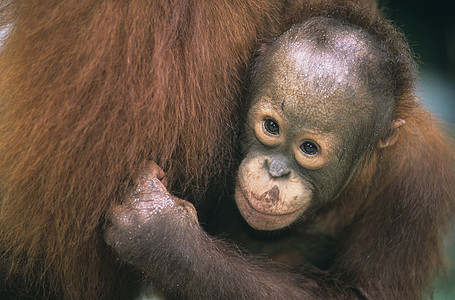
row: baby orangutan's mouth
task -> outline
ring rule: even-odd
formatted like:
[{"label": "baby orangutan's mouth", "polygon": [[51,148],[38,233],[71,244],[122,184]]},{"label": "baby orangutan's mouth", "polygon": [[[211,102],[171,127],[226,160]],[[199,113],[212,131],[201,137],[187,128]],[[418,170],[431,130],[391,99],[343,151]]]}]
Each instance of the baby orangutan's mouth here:
[{"label": "baby orangutan's mouth", "polygon": [[280,207],[284,208],[282,203],[280,203],[279,193],[279,189],[276,185],[271,189],[258,197],[253,193],[247,193],[239,186],[236,187],[235,196],[237,205],[242,215],[249,225],[258,230],[276,230],[285,227],[289,225],[298,218],[305,208],[304,205],[293,210],[285,209],[280,210]]}]

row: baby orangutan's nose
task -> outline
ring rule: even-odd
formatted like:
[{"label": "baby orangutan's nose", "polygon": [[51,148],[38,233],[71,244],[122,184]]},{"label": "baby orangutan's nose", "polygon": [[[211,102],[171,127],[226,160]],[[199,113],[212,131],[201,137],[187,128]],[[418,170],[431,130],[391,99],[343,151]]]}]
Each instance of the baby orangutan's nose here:
[{"label": "baby orangutan's nose", "polygon": [[277,155],[266,159],[264,163],[267,170],[271,177],[276,179],[286,177],[291,173],[291,169],[289,166],[289,162],[287,158],[282,155]]}]

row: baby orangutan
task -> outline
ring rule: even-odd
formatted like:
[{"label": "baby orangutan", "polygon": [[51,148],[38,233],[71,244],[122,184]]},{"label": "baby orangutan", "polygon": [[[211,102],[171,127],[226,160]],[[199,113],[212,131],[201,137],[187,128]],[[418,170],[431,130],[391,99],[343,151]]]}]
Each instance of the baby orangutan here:
[{"label": "baby orangutan", "polygon": [[[194,299],[206,294],[203,290],[226,284],[238,284],[237,289],[225,288],[231,293],[236,290],[238,294],[216,294],[213,298],[232,299],[355,299],[415,299],[422,295],[436,270],[441,267],[441,251],[440,232],[446,227],[453,212],[453,150],[431,117],[416,101],[413,91],[413,62],[401,37],[388,23],[375,20],[367,26],[362,18],[349,20],[323,16],[315,16],[293,27],[271,44],[260,54],[253,72],[250,88],[251,94],[242,144],[244,157],[239,169],[234,197],[241,215],[255,230],[275,230],[291,226],[296,230],[330,238],[331,243],[325,246],[317,258],[305,258],[311,267],[302,267],[296,276],[251,262],[204,233],[197,223],[194,211],[168,195],[163,187],[147,189],[146,179],[139,181],[137,192],[127,200],[121,213],[114,211],[111,217],[113,226],[107,230],[107,239],[121,257],[152,276],[175,277],[174,286],[163,287],[173,295]],[[162,253],[180,253],[168,260],[171,267],[158,271],[153,267]],[[170,270],[193,270],[194,276],[184,279]],[[303,236],[294,243],[312,246]],[[174,247],[173,251],[161,250],[163,246]],[[173,244],[165,240],[172,236]]]},{"label": "baby orangutan", "polygon": [[295,26],[272,45],[262,56],[257,64],[251,87],[252,92],[245,133],[245,157],[240,166],[236,190],[236,202],[244,218],[253,228],[261,230],[275,230],[292,224],[295,220],[304,218],[337,198],[349,182],[366,153],[377,145],[381,147],[391,143],[397,128],[405,122],[394,119],[394,86],[390,53],[380,47],[376,41],[362,30],[346,24],[341,21],[324,18],[314,18],[301,25]]}]

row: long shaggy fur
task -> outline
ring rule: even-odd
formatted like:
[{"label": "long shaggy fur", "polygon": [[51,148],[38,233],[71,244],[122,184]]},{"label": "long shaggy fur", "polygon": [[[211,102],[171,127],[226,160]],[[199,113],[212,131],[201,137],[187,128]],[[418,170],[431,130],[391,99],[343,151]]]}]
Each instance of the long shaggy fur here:
[{"label": "long shaggy fur", "polygon": [[228,168],[237,127],[238,98],[242,80],[254,47],[260,37],[277,27],[282,9],[281,1],[134,1],[11,1],[0,1],[1,21],[12,26],[0,57],[0,180],[1,190],[0,225],[2,273],[27,286],[50,284],[50,290],[43,286],[44,293],[60,293],[68,298],[95,299],[109,294],[121,278],[99,235],[100,219],[111,204],[120,202],[131,177],[149,159],[156,161],[167,173],[171,190],[190,200],[194,190],[206,189],[208,180],[222,176],[222,170]]}]

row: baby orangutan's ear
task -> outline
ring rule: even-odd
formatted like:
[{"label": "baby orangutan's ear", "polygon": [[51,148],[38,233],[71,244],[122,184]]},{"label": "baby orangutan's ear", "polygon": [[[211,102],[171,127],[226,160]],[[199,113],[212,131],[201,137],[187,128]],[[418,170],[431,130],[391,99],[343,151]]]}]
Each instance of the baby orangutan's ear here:
[{"label": "baby orangutan's ear", "polygon": [[405,124],[405,120],[401,119],[395,119],[391,124],[388,132],[384,137],[379,140],[378,147],[383,148],[389,147],[390,146],[394,144],[397,140],[399,131],[398,128]]}]

